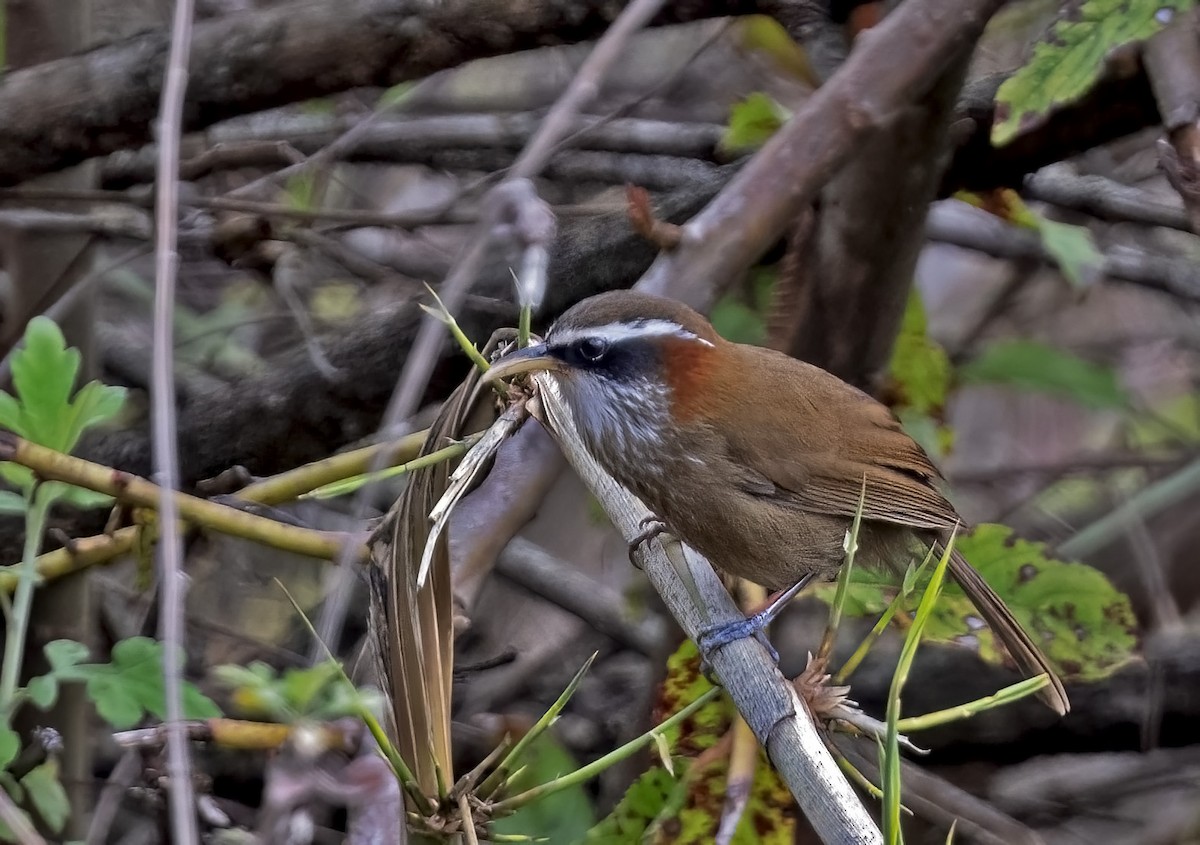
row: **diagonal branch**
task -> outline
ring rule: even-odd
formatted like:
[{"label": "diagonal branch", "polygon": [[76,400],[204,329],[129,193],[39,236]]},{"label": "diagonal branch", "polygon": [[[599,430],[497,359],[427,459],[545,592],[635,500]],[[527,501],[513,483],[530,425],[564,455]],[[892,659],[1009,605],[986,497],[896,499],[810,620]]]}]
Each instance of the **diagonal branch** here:
[{"label": "diagonal branch", "polygon": [[652,291],[665,288],[668,277],[689,279],[690,291],[678,298],[703,307],[713,279],[727,279],[745,270],[769,248],[837,170],[859,150],[872,132],[887,126],[905,105],[923,97],[962,51],[977,40],[990,16],[1002,5],[1001,0],[971,0],[953,5],[911,0],[902,4],[877,27],[862,34],[844,65],[821,87],[703,211],[683,227],[681,248],[672,253],[659,256],[644,280]]}]

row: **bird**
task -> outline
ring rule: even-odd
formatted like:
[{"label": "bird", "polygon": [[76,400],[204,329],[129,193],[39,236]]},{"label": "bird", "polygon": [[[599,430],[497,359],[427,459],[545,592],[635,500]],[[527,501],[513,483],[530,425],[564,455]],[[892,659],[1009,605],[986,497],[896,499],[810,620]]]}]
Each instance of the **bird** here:
[{"label": "bird", "polygon": [[[917,548],[952,549],[947,569],[1024,673],[1050,676],[1039,696],[1060,715],[1070,710],[1064,686],[1039,647],[995,591],[953,546],[951,538],[964,522],[940,489],[943,478],[924,450],[909,436],[888,407],[829,372],[776,351],[723,339],[705,317],[681,302],[627,289],[590,296],[566,310],[551,326],[542,341],[502,356],[488,372],[491,380],[542,371],[554,379],[589,453],[612,477],[640,498],[656,521],[640,540],[662,529],[698,551],[719,569],[769,588],[795,590],[812,579],[832,580],[844,562],[846,533],[861,506],[857,561],[867,566],[904,571]],[[709,639],[712,647],[758,631],[742,628]]]}]

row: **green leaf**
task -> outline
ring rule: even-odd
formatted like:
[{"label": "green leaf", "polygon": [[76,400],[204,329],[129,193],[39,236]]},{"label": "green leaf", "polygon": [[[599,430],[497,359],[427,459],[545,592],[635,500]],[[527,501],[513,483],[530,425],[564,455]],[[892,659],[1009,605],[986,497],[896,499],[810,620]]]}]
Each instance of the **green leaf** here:
[{"label": "green leaf", "polygon": [[919,293],[914,287],[909,296],[889,366],[889,370],[900,396],[902,404],[921,414],[929,414],[942,408],[946,400],[952,378],[952,370],[949,358],[942,346],[928,336],[925,309]]},{"label": "green leaf", "polygon": [[24,497],[12,491],[0,490],[0,514],[22,514],[26,512],[27,508],[27,502]]},{"label": "green leaf", "polygon": [[285,698],[298,713],[307,713],[311,711],[318,698],[329,691],[335,686],[340,686],[341,670],[336,663],[328,660],[305,669],[292,668],[285,671],[282,681],[282,689]]},{"label": "green leaf", "polygon": [[0,478],[2,478],[8,483],[24,491],[28,491],[32,488],[34,481],[34,477],[32,471],[27,468],[11,462],[0,463]]},{"label": "green leaf", "polygon": [[19,434],[22,427],[19,404],[16,399],[5,391],[0,391],[0,426],[15,433]]},{"label": "green leaf", "polygon": [[1193,0],[1087,0],[1081,3],[1075,0],[1068,7],[1066,17],[1055,24],[1049,35],[1037,44],[1029,61],[1001,85],[997,93],[996,121],[992,130],[992,143],[997,146],[1005,144],[1022,132],[1040,124],[1054,111],[1083,97],[1092,87],[1103,71],[1107,58],[1115,47],[1149,38],[1176,14],[1193,7]]},{"label": "green leaf", "polygon": [[732,107],[729,123],[718,145],[718,151],[729,154],[736,154],[756,149],[764,144],[791,116],[791,112],[765,93],[754,92]]},{"label": "green leaf", "polygon": [[1129,398],[1118,382],[1116,373],[1112,368],[1088,362],[1074,355],[1038,342],[1026,340],[1008,340],[993,344],[984,349],[981,355],[961,368],[960,374],[964,382],[999,384],[1048,393],[1070,399],[1086,406],[1099,409],[1128,407]]},{"label": "green leaf", "polygon": [[[984,524],[956,540],[956,546],[1004,600],[1063,676],[1095,681],[1109,676],[1130,660],[1137,644],[1136,622],[1128,597],[1118,591],[1102,573],[1084,564],[1061,561],[1048,556],[1043,544],[1015,538],[1008,526]],[[924,632],[925,641],[968,647],[989,662],[998,662],[1002,655],[990,631],[981,628],[977,612],[956,583],[946,585]],[[902,575],[856,567],[844,611],[848,615],[877,615],[883,611],[897,590]],[[929,577],[927,572],[916,582],[917,592],[910,597],[905,609],[911,611]],[[824,585],[815,592],[825,602],[833,600],[833,585]]]},{"label": "green leaf", "polygon": [[0,424],[31,441],[64,452],[70,452],[83,432],[91,426],[110,419],[120,411],[125,397],[125,389],[92,382],[84,386],[72,401],[71,392],[79,369],[80,357],[78,350],[67,347],[62,333],[53,321],[45,317],[35,317],[27,326],[22,347],[13,355],[12,370],[16,398],[0,391]]},{"label": "green leaf", "polygon": [[6,769],[16,757],[20,750],[20,736],[6,723],[0,723],[0,769]]},{"label": "green leaf", "polygon": [[[595,822],[595,815],[584,787],[580,785],[562,790],[523,807],[510,816],[496,820],[492,829],[499,834],[522,835],[555,843],[570,843],[580,841]],[[578,763],[549,732],[542,734],[528,746],[521,759],[523,768],[515,777],[513,790],[517,792],[554,779],[577,769]]]},{"label": "green leaf", "polygon": [[44,656],[55,674],[61,673],[82,663],[89,657],[89,649],[87,645],[70,639],[59,639],[47,643],[43,649]]},{"label": "green leaf", "polygon": [[21,407],[21,429],[17,433],[30,440],[57,450],[66,451],[70,394],[79,368],[80,356],[77,350],[67,348],[64,337],[56,324],[47,317],[39,316],[30,321],[26,329],[23,346],[14,354],[12,362],[12,378]]},{"label": "green leaf", "polygon": [[[721,809],[726,794],[729,754],[703,753],[717,746],[732,726],[736,711],[728,697],[720,695],[675,727],[662,732],[674,751],[676,768],[682,774],[678,781],[658,766],[634,783],[612,814],[587,834],[586,845],[621,845],[640,842],[707,843],[715,842]],[[748,802],[730,841],[734,845],[790,845],[795,837],[794,800],[761,751]],[[668,672],[655,707],[655,721],[663,721],[713,688],[699,670],[699,655],[691,641],[685,641],[668,660]]]},{"label": "green leaf", "polygon": [[[1059,561],[1048,556],[1044,544],[1015,538],[1008,527],[989,524],[978,526],[971,535],[960,539],[956,546],[1008,604],[1021,623],[1034,634],[1050,661],[1068,677],[1091,681],[1106,678],[1130,660],[1137,645],[1137,622],[1127,596],[1117,590],[1103,573],[1083,564]],[[947,630],[945,635],[967,636],[967,625],[956,620],[953,631]]]},{"label": "green leaf", "polygon": [[770,61],[773,69],[806,82],[815,87],[819,86],[820,79],[812,68],[804,49],[793,40],[784,26],[772,16],[759,14],[740,17],[732,22],[733,34],[742,49],[755,53]]},{"label": "green leaf", "polygon": [[[85,678],[87,692],[102,717],[117,729],[129,728],[141,721],[147,713],[161,719],[166,717],[164,685],[162,670],[162,644],[145,637],[133,637],[117,643],[112,652],[112,662],[108,664],[84,664],[73,667],[72,676]],[[193,719],[211,718],[220,715],[220,709],[192,684],[185,681],[182,685],[184,718]]]},{"label": "green leaf", "polygon": [[1105,260],[1090,230],[1084,227],[1051,220],[1040,214],[1035,214],[1035,224],[1043,244],[1069,282],[1077,288],[1086,288],[1097,282],[1102,277]]},{"label": "green leaf", "polygon": [[110,420],[118,414],[123,406],[126,398],[126,392],[124,388],[107,385],[93,380],[77,392],[71,402],[67,419],[66,446],[63,451],[71,451],[84,431],[93,426]]},{"label": "green leaf", "polygon": [[645,772],[628,787],[623,797],[607,816],[587,832],[583,842],[587,845],[624,845],[643,841],[643,837],[651,823],[658,817],[675,813],[682,805],[686,792],[682,780],[678,780],[661,767],[655,767]]},{"label": "green leaf", "polygon": [[50,482],[49,485],[43,485],[43,487],[51,486],[55,500],[85,510],[112,506],[114,498],[108,495],[84,488],[59,482]]},{"label": "green leaf", "polygon": [[59,689],[58,678],[51,674],[47,674],[30,679],[25,689],[31,703],[43,711],[50,709],[57,700]]},{"label": "green leaf", "polygon": [[28,772],[20,781],[27,793],[30,802],[48,828],[55,833],[61,833],[70,814],[70,802],[59,778],[59,766],[56,759],[50,758]]}]

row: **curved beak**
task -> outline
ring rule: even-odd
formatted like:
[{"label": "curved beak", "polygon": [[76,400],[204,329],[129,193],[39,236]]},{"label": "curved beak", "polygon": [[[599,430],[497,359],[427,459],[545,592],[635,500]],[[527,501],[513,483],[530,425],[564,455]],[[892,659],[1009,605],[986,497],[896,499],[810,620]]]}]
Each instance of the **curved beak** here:
[{"label": "curved beak", "polygon": [[493,365],[486,373],[486,380],[496,380],[528,372],[540,371],[563,370],[565,366],[562,361],[548,353],[546,344],[542,343],[529,346],[506,355]]}]

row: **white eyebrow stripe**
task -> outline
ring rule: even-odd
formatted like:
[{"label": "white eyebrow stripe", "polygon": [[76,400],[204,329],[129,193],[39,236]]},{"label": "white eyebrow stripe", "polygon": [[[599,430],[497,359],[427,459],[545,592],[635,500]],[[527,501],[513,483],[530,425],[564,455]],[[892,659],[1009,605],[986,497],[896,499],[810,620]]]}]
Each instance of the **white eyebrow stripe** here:
[{"label": "white eyebrow stripe", "polygon": [[548,339],[556,345],[568,345],[584,338],[601,338],[613,344],[624,340],[650,337],[675,336],[683,339],[697,341],[712,348],[712,343],[670,320],[656,319],[649,319],[630,323],[612,323],[595,327],[559,330],[552,333]]}]

